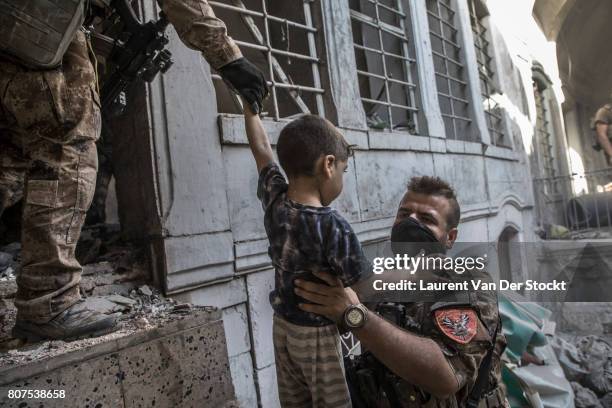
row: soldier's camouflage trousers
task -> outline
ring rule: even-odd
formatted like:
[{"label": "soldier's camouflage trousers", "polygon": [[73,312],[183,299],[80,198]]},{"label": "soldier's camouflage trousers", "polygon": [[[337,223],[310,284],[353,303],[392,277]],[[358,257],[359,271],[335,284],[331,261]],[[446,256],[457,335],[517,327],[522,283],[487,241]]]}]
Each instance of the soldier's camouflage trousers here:
[{"label": "soldier's camouflage trousers", "polygon": [[75,258],[75,250],[85,216],[94,192],[97,167],[96,141],[99,136],[101,123],[98,97],[95,88],[95,73],[89,58],[87,43],[83,32],[78,32],[66,53],[61,68],[45,71],[30,70],[0,58],[0,213],[23,197],[22,244],[22,268],[17,278],[18,290],[15,303],[18,309],[18,318],[42,323],[49,320],[79,300],[80,265]]}]

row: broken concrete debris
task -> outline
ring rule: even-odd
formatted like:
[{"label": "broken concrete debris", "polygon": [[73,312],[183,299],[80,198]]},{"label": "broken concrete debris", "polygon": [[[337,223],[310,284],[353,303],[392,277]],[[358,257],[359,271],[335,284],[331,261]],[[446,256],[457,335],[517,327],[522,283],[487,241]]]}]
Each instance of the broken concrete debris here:
[{"label": "broken concrete debris", "polygon": [[[159,322],[181,319],[193,311],[191,305],[181,305],[175,310],[176,301],[163,297],[158,290],[147,284],[149,280],[149,267],[143,250],[121,240],[118,228],[103,226],[93,226],[85,229],[80,241],[78,250],[83,267],[80,289],[83,299],[76,307],[87,308],[107,314],[116,314],[120,326],[119,335],[158,326]],[[25,359],[38,358],[43,349],[60,353],[62,348],[71,349],[76,346],[72,343],[61,344],[54,342],[45,346],[37,345],[33,350],[31,345],[25,345],[21,340],[12,338],[11,332],[16,316],[16,310],[13,303],[17,290],[16,279],[20,266],[20,256],[21,244],[14,242],[0,248],[0,309],[0,353],[7,352],[9,354],[0,354],[0,360],[9,359],[16,364]],[[99,340],[89,339],[90,344]]]},{"label": "broken concrete debris", "polygon": [[11,254],[4,252],[0,252],[0,272],[3,271],[8,268],[13,260],[13,256]]},{"label": "broken concrete debris", "polygon": [[16,272],[19,268],[20,250],[21,247],[19,243],[13,243],[0,248],[0,282],[10,281],[15,279]]},{"label": "broken concrete debris", "polygon": [[14,258],[18,256],[20,252],[21,248],[21,244],[18,242],[14,242],[8,244],[1,248],[0,247],[0,251],[5,252],[11,254]]},{"label": "broken concrete debris", "polygon": [[185,314],[187,314],[191,312],[191,308],[192,308],[191,304],[187,303],[182,303],[184,304],[178,304],[173,307],[172,313]]},{"label": "broken concrete debris", "polygon": [[10,332],[16,313],[12,300],[17,292],[16,278],[16,274],[19,268],[19,252],[21,247],[19,243],[14,243],[0,247],[0,342],[7,337],[5,333]]},{"label": "broken concrete debris", "polygon": [[[106,285],[98,286],[93,287],[93,289],[86,292],[91,294],[91,296],[105,296],[109,295],[114,294],[125,296],[129,296],[129,294],[137,285],[132,282],[126,282],[124,283],[115,283]],[[81,285],[82,289],[83,287],[82,283]]]},{"label": "broken concrete debris", "polygon": [[107,299],[113,302],[118,304],[123,305],[130,307],[138,303],[137,302],[137,301],[131,298],[125,297],[126,296],[115,295],[111,295],[107,297]]},{"label": "broken concrete debris", "polygon": [[85,276],[101,274],[109,274],[114,272],[113,266],[109,261],[105,261],[95,263],[83,265],[83,269],[82,276]]},{"label": "broken concrete debris", "polygon": [[151,289],[146,285],[143,285],[139,287],[138,290],[142,295],[151,296],[153,293]]},{"label": "broken concrete debris", "polygon": [[600,399],[600,401],[603,407],[612,407],[612,392],[610,392]]},{"label": "broken concrete debris", "polygon": [[135,319],[133,323],[134,325],[140,329],[149,329],[153,327],[149,321],[146,317],[140,317],[142,318]]},{"label": "broken concrete debris", "polygon": [[579,408],[594,407],[611,407],[609,403],[612,399],[612,344],[606,338],[592,335],[586,336],[577,336],[560,333],[553,346],[566,377],[571,383],[575,396],[575,406]]},{"label": "broken concrete debris", "polygon": [[16,277],[15,272],[13,268],[9,266],[10,267],[5,268],[1,273],[0,271],[0,281],[10,281],[15,279]]},{"label": "broken concrete debris", "polygon": [[144,295],[136,290],[132,290],[129,296],[112,295],[103,297],[91,296],[82,300],[76,307],[92,309],[105,314],[115,314],[120,327],[116,332],[103,336],[70,342],[56,341],[50,341],[34,344],[17,343],[12,339],[0,339],[0,366],[24,364],[28,362],[51,357],[97,344],[127,336],[139,331],[160,327],[169,322],[186,318],[199,311],[214,312],[217,308],[193,306],[189,304],[176,304],[175,300],[163,297],[156,289],[149,288],[151,295]]},{"label": "broken concrete debris", "polygon": [[574,403],[576,408],[604,408],[598,399],[596,394],[592,391],[575,382],[571,382],[572,389],[574,393]]}]

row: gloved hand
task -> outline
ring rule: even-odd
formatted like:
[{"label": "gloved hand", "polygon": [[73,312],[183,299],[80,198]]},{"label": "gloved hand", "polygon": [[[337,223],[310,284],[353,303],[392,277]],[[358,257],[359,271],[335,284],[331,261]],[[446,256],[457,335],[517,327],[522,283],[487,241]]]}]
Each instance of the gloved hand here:
[{"label": "gloved hand", "polygon": [[225,81],[248,103],[254,113],[259,114],[263,106],[263,101],[268,95],[268,89],[266,80],[263,74],[257,67],[244,57],[223,66],[219,70],[220,74]]}]

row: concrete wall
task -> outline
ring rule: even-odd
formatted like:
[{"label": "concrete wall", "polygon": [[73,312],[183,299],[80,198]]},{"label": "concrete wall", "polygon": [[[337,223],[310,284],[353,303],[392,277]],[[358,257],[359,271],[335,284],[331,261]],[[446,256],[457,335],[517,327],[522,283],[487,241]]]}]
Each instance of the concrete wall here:
[{"label": "concrete wall", "polygon": [[[245,407],[276,407],[274,358],[271,340],[271,309],[267,296],[273,285],[273,273],[268,256],[261,208],[256,198],[256,170],[247,145],[241,117],[216,112],[215,93],[208,65],[198,54],[184,47],[172,31],[171,46],[176,63],[172,70],[147,89],[150,112],[151,153],[156,189],[157,215],[161,227],[152,237],[152,254],[156,262],[156,275],[166,291],[185,301],[222,307],[232,375],[237,396]],[[352,224],[366,248],[375,251],[376,244],[388,238],[392,220],[409,177],[417,175],[437,175],[451,182],[457,190],[463,214],[459,237],[460,241],[496,241],[507,225],[516,229],[521,240],[534,241],[533,197],[528,157],[534,124],[531,67],[525,55],[508,46],[510,35],[496,28],[495,15],[486,23],[493,27],[492,40],[497,68],[496,73],[513,147],[508,149],[490,145],[490,138],[484,120],[467,5],[465,0],[456,0],[471,98],[476,101],[472,106],[479,138],[476,142],[447,140],[438,104],[429,37],[425,0],[403,1],[404,9],[412,20],[410,36],[415,45],[421,105],[427,123],[416,136],[407,133],[368,130],[358,97],[348,2],[325,0],[313,2],[321,19],[315,25],[324,31],[326,46],[322,73],[331,86],[326,91],[326,103],[335,105],[334,119],[358,150],[351,160],[342,196],[333,204]],[[266,118],[265,124],[274,143],[283,124]],[[153,16],[153,1],[145,1],[145,15]]]}]

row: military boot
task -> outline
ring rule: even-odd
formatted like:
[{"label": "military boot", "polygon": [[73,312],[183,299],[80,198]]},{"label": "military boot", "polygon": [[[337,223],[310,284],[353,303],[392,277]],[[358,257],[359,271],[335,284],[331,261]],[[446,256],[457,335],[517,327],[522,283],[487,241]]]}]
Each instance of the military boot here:
[{"label": "military boot", "polygon": [[95,337],[110,333],[117,330],[117,324],[114,316],[104,314],[84,308],[80,304],[82,300],[61,313],[47,323],[37,323],[17,318],[15,325],[12,332],[14,338],[19,338],[26,339],[30,342],[34,342],[47,339],[54,340],[72,341],[88,337]]}]

